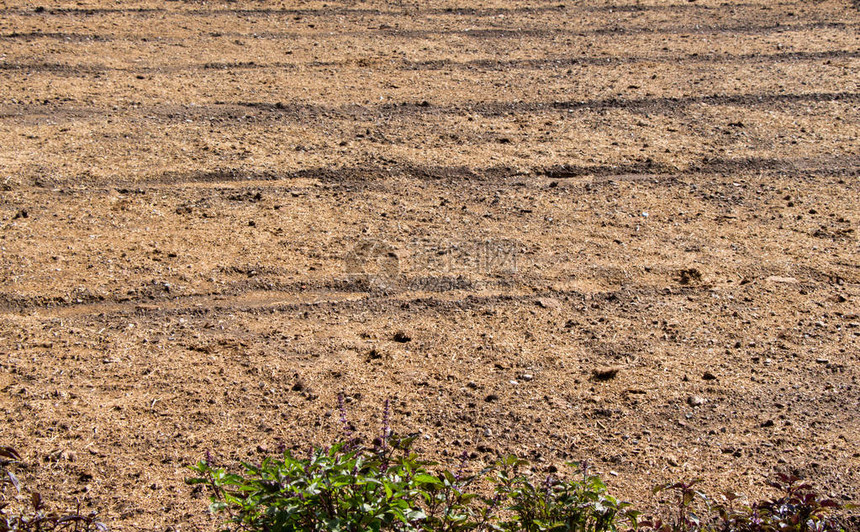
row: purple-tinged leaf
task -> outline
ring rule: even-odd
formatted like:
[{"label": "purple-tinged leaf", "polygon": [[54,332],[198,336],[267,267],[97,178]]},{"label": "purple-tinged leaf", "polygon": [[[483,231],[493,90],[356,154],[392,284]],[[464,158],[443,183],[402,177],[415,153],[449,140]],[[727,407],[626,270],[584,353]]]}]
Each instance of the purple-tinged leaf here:
[{"label": "purple-tinged leaf", "polygon": [[17,461],[21,460],[20,454],[12,447],[4,446],[0,446],[0,456],[8,459]]},{"label": "purple-tinged leaf", "polygon": [[31,500],[34,511],[40,511],[43,507],[43,503],[42,499],[41,494],[37,492],[33,492],[31,495]]},{"label": "purple-tinged leaf", "polygon": [[21,486],[19,481],[15,475],[10,471],[6,471],[8,477],[18,493],[22,492],[21,491]]}]

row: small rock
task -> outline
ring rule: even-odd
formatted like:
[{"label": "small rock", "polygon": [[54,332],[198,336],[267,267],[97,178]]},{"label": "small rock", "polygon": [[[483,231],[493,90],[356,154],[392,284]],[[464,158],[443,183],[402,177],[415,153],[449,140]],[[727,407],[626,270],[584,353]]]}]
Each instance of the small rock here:
[{"label": "small rock", "polygon": [[413,339],[403,331],[398,331],[394,334],[393,339],[393,341],[400,343],[405,343],[409,342]]},{"label": "small rock", "polygon": [[700,396],[696,395],[692,395],[687,398],[687,402],[689,406],[694,407],[702,406],[706,403],[706,399]]},{"label": "small rock", "polygon": [[485,401],[488,402],[494,402],[499,400],[499,396],[496,394],[490,394],[486,396]]},{"label": "small rock", "polygon": [[592,371],[593,376],[596,380],[605,381],[612,379],[617,376],[617,375],[622,368],[623,367],[615,365],[617,366],[611,366],[596,368]]},{"label": "small rock", "polygon": [[67,461],[72,462],[76,461],[77,456],[74,451],[66,450],[56,450],[50,453],[49,453],[47,457],[48,461],[53,462]]},{"label": "small rock", "polygon": [[762,428],[773,427],[774,425],[774,421],[771,419],[769,419],[764,422],[761,425]]},{"label": "small rock", "polygon": [[668,455],[667,454],[666,459],[667,464],[673,467],[677,467],[679,465],[677,459],[672,455]]},{"label": "small rock", "polygon": [[822,364],[827,364],[829,363],[829,359],[825,358],[817,358],[816,361],[817,363]]},{"label": "small rock", "polygon": [[702,281],[702,274],[698,269],[694,268],[689,268],[678,271],[678,282],[683,285],[690,285],[688,284],[698,283]]},{"label": "small rock", "polygon": [[557,299],[553,298],[541,298],[537,300],[538,306],[548,309],[557,309],[561,307],[561,303]]},{"label": "small rock", "polygon": [[530,374],[523,374],[519,376],[520,380],[527,381],[527,382],[533,380],[534,378],[534,376]]},{"label": "small rock", "polygon": [[717,378],[713,373],[709,371],[705,371],[703,375],[702,374],[702,379],[707,381],[716,380],[717,380]]},{"label": "small rock", "polygon": [[262,444],[258,445],[257,445],[256,449],[258,453],[266,453],[268,452],[268,448],[266,445]]},{"label": "small rock", "polygon": [[766,281],[778,283],[797,283],[798,281],[797,279],[792,277],[776,276],[770,276],[766,278]]}]

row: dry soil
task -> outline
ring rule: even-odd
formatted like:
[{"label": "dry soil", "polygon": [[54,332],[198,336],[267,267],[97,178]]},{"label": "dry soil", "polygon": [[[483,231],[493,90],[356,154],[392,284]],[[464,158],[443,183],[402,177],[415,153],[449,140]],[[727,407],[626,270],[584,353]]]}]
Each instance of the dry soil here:
[{"label": "dry soil", "polygon": [[418,448],[447,464],[465,449],[474,468],[507,452],[528,458],[539,475],[568,461],[589,460],[621,498],[648,505],[657,482],[701,477],[708,492],[731,488],[753,496],[769,494],[764,483],[779,471],[795,472],[841,500],[856,499],[860,479],[860,305],[860,154],[860,10],[848,0],[532,1],[471,0],[420,2],[87,1],[45,3],[0,0],[0,440],[25,454],[18,475],[59,509],[80,501],[116,530],[213,530],[204,495],[184,486],[185,468],[210,452],[224,464],[331,441],[339,432],[336,395],[344,392],[350,418],[368,438],[379,428],[383,399],[392,398],[395,430],[420,433]]}]

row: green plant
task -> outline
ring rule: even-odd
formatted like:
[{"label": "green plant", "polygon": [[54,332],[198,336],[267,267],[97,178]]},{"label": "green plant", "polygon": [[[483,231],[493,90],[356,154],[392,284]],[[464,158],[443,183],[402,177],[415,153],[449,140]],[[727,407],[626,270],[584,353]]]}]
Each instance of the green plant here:
[{"label": "green plant", "polygon": [[287,451],[281,459],[265,459],[261,466],[243,464],[247,476],[230,474],[205,462],[198,463],[194,470],[200,477],[189,482],[209,484],[216,494],[211,508],[213,512],[227,511],[235,530],[341,530],[345,531],[378,530],[396,528],[411,529],[410,523],[425,516],[410,506],[411,490],[425,480],[411,455],[392,460],[387,454],[366,452],[360,448],[350,449],[347,443],[339,443],[328,449],[315,449],[307,459],[295,458]]},{"label": "green plant", "polygon": [[[515,468],[527,463],[514,457],[504,458],[496,468],[488,468],[475,475],[463,475],[462,470],[431,473],[410,449],[414,437],[401,438],[391,435],[387,452],[377,445],[369,449],[338,443],[327,449],[315,449],[308,458],[296,458],[288,451],[279,459],[266,458],[260,466],[243,463],[244,475],[232,474],[203,460],[191,468],[197,475],[186,482],[207,485],[212,489],[210,512],[227,514],[225,530],[242,531],[313,531],[412,530],[449,532],[499,530],[602,532],[618,530],[617,517],[626,517],[635,526],[635,512],[605,493],[605,486],[598,476],[583,474],[582,480],[551,479],[536,487],[523,476],[516,474]],[[495,497],[484,497],[468,489],[473,482],[485,478],[490,471],[495,471]],[[502,511],[511,516],[507,521],[498,517]]]},{"label": "green plant", "polygon": [[[393,435],[388,427],[388,402],[384,407],[382,435],[375,439],[372,447],[362,447],[348,422],[340,399],[339,404],[346,439],[326,449],[314,448],[307,458],[300,458],[285,450],[282,458],[266,458],[261,465],[242,464],[243,474],[234,474],[213,465],[210,458],[190,467],[197,476],[187,479],[188,484],[206,485],[212,490],[210,512],[226,515],[225,531],[316,531],[411,530],[453,532],[491,530],[616,531],[616,517],[625,516],[635,525],[635,512],[605,493],[606,487],[600,479],[583,471],[581,480],[571,481],[550,477],[543,485],[535,487],[517,470],[527,463],[515,457],[505,458],[494,467],[486,468],[475,474],[465,474],[466,454],[462,455],[459,466],[455,472],[444,469],[434,472],[427,468],[438,464],[421,461],[412,449],[415,436],[401,437]],[[474,485],[491,479],[496,490],[486,497],[471,489]],[[503,521],[501,514],[511,517]]]},{"label": "green plant", "polygon": [[470,475],[464,472],[469,453],[462,452],[459,465],[455,473],[445,469],[436,474],[436,481],[430,481],[419,489],[420,502],[426,510],[427,518],[421,522],[421,530],[445,532],[459,532],[492,528],[491,524],[498,505],[498,498],[489,499],[481,496],[477,493],[468,491],[472,484],[482,479],[493,468],[485,468],[476,474]]},{"label": "green plant", "polygon": [[618,522],[623,518],[635,529],[638,512],[631,509],[629,503],[621,502],[606,493],[606,486],[599,476],[589,474],[585,464],[569,464],[579,468],[580,478],[567,480],[549,475],[542,484],[534,485],[525,477],[517,473],[519,467],[527,465],[526,462],[515,457],[508,457],[502,463],[496,474],[498,491],[511,501],[509,508],[513,513],[513,518],[500,524],[503,530],[571,532],[598,532],[618,530]]},{"label": "green plant", "polygon": [[639,512],[608,494],[606,484],[583,464],[569,464],[580,469],[573,478],[551,475],[535,485],[526,473],[527,462],[514,456],[505,457],[493,466],[472,474],[466,473],[467,453],[462,454],[459,465],[453,472],[420,459],[412,447],[416,436],[398,437],[390,429],[388,401],[384,402],[382,433],[367,447],[361,445],[345,415],[342,396],[338,399],[345,439],[327,448],[314,448],[305,459],[286,451],[279,458],[266,458],[260,465],[242,464],[243,473],[237,475],[214,465],[210,457],[190,468],[197,476],[187,479],[188,484],[206,485],[211,489],[210,512],[225,516],[224,530],[235,532],[352,531],[376,530],[438,532],[494,531],[611,532],[635,530],[646,532],[839,532],[843,530],[831,512],[851,507],[820,496],[811,486],[792,476],[780,475],[772,485],[783,493],[776,498],[741,506],[738,494],[723,493],[724,504],[716,504],[699,488],[700,480],[658,485],[654,492],[667,491],[674,493],[667,522],[660,519],[639,520]]},{"label": "green plant", "polygon": [[213,467],[210,460],[202,461],[191,468],[198,476],[187,480],[189,484],[207,484],[213,492],[211,512],[228,514],[227,529],[239,531],[309,531],[326,530],[349,531],[380,530],[435,530],[456,531],[473,529],[476,525],[470,503],[475,495],[462,490],[472,480],[447,471],[435,476],[426,469],[429,463],[421,461],[411,449],[415,436],[400,437],[392,434],[388,426],[388,404],[386,400],[382,433],[369,448],[360,446],[342,410],[342,420],[347,438],[327,449],[315,448],[307,459],[295,457],[287,450],[280,459],[266,458],[260,466],[242,464],[245,476],[227,473],[224,469]]},{"label": "green plant", "polygon": [[702,500],[709,509],[710,501],[706,494],[693,487],[701,482],[701,478],[686,482],[679,482],[663,484],[654,487],[652,491],[656,494],[662,491],[671,490],[676,494],[675,514],[673,522],[667,524],[660,519],[641,523],[644,527],[648,527],[660,532],[690,532],[702,530],[702,521],[697,514],[693,512],[693,503],[697,498]]},{"label": "green plant", "polygon": [[[96,514],[82,515],[79,507],[73,512],[64,514],[48,511],[40,493],[30,492],[28,497],[24,497],[27,503],[25,509],[9,512],[10,502],[21,498],[23,490],[21,483],[9,467],[13,463],[21,460],[20,454],[12,447],[0,446],[0,532],[83,532],[108,531],[107,527],[96,520]],[[10,495],[9,491],[10,487],[14,489],[14,495]]]}]

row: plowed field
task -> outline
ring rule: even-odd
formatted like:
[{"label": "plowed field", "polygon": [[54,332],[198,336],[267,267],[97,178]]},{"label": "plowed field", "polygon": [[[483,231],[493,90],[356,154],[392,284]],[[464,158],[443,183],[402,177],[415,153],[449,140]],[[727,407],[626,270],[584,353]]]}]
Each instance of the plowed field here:
[{"label": "plowed field", "polygon": [[183,484],[186,468],[209,452],[224,464],[331,441],[339,432],[336,395],[344,392],[350,418],[368,438],[379,426],[383,399],[392,398],[395,430],[421,433],[417,448],[445,463],[468,450],[473,468],[510,452],[531,460],[537,475],[568,461],[589,460],[619,497],[650,505],[654,483],[702,477],[708,492],[731,488],[755,496],[769,493],[764,483],[778,470],[798,473],[835,498],[856,500],[860,477],[860,248],[860,10],[849,1],[651,1],[218,2],[88,1],[39,4],[0,0],[0,440],[26,455],[18,476],[57,507],[96,508],[113,530],[213,530],[204,495]]}]

